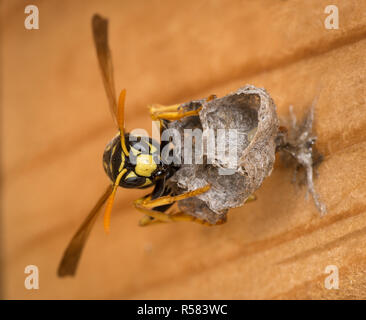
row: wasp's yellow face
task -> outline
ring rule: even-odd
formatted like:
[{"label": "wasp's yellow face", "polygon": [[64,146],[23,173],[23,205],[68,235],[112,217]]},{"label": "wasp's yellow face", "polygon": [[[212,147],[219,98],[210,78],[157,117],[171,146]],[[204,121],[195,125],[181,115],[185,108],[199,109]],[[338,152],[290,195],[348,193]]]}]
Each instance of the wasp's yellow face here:
[{"label": "wasp's yellow face", "polygon": [[156,178],[164,173],[160,164],[159,145],[151,139],[134,137],[133,141],[130,141],[130,137],[127,133],[125,136],[126,146],[128,148],[129,156],[124,153],[121,146],[119,134],[106,146],[103,158],[103,162],[104,168],[107,174],[114,183],[118,175],[123,169],[127,169],[120,181],[119,186],[127,188],[143,188],[148,187],[154,184]]},{"label": "wasp's yellow face", "polygon": [[135,170],[136,174],[137,174],[144,177],[150,177],[155,171],[157,167],[157,165],[154,160],[154,158],[152,154],[138,154],[136,158],[137,162],[136,163]]}]

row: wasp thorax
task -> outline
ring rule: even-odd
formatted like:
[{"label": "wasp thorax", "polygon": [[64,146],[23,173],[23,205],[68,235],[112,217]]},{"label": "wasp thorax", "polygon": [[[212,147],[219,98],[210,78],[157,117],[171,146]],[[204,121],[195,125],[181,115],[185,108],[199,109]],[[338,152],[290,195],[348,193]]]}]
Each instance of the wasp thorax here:
[{"label": "wasp thorax", "polygon": [[109,142],[105,149],[103,157],[103,164],[105,171],[111,180],[115,182],[119,174],[123,171],[125,171],[120,181],[119,186],[126,188],[144,188],[153,185],[157,177],[165,173],[164,172],[163,168],[160,164],[159,145],[149,137],[138,137],[127,134],[125,136],[125,142],[128,153],[128,155],[124,152],[121,144],[120,135],[118,134]]}]

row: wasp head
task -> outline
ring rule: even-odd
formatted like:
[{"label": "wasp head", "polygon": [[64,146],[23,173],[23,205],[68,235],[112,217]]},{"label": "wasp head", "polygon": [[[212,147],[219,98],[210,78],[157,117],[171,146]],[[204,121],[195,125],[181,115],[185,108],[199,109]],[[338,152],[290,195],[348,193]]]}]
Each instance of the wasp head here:
[{"label": "wasp head", "polygon": [[119,174],[123,171],[125,171],[120,180],[119,186],[126,188],[145,188],[153,185],[159,177],[165,174],[165,167],[160,162],[160,145],[149,137],[137,137],[129,134],[125,134],[125,143],[128,154],[123,150],[121,143],[120,135],[118,134],[106,146],[103,156],[103,164],[105,171],[114,184]]}]

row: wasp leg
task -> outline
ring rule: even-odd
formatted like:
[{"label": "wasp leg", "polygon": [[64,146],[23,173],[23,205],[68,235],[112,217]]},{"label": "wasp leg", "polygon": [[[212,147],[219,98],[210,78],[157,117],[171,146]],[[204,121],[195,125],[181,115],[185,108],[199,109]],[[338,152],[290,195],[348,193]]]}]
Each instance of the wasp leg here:
[{"label": "wasp leg", "polygon": [[170,222],[171,220],[168,214],[164,213],[173,203],[164,206],[157,206],[153,209],[149,208],[145,208],[143,203],[147,201],[154,201],[152,200],[151,199],[151,195],[147,196],[145,196],[134,201],[134,205],[136,209],[146,214],[140,221],[140,225],[142,226],[153,223],[158,222]]},{"label": "wasp leg", "polygon": [[211,226],[223,224],[227,221],[225,220],[219,220],[214,224],[212,224],[206,221],[187,214],[182,212],[168,214],[164,214],[169,217],[169,221],[168,219],[163,221],[152,217],[151,214],[155,215],[155,211],[152,209],[145,209],[139,208],[137,207],[138,210],[147,214],[144,217],[140,219],[139,224],[141,226],[148,226],[154,224],[169,222],[194,222],[203,225],[207,226]]},{"label": "wasp leg", "polygon": [[167,106],[159,104],[152,104],[150,105],[149,106],[149,110],[151,115],[158,114],[156,113],[171,112],[177,112],[179,108],[180,104],[176,104]]},{"label": "wasp leg", "polygon": [[158,104],[153,104],[149,106],[150,115],[153,120],[170,120],[172,119],[165,119],[163,116],[169,114],[167,115],[175,114],[179,113],[179,108],[180,104],[177,104],[166,106]]},{"label": "wasp leg", "polygon": [[139,220],[139,226],[146,226],[158,224],[163,223],[165,222],[160,220],[155,219],[152,217],[146,214]]},{"label": "wasp leg", "polygon": [[[169,121],[179,120],[185,117],[198,115],[200,111],[202,109],[202,105],[199,109],[188,111],[184,111],[180,108],[181,104],[176,104],[168,106],[166,106],[158,104],[154,104],[149,106],[150,114],[152,119],[155,120],[171,120]],[[211,95],[205,100],[208,102],[215,99],[216,97],[215,95]]]},{"label": "wasp leg", "polygon": [[151,198],[149,197],[142,198],[135,201],[135,204],[137,204],[149,209],[169,204],[192,197],[202,194],[206,192],[210,189],[211,186],[209,184],[205,186],[192,191],[187,192],[182,194],[173,196],[169,195],[160,197],[156,199],[151,200]]},{"label": "wasp leg", "polygon": [[181,109],[179,109],[179,104],[176,105],[168,106],[155,107],[153,106],[150,107],[150,114],[152,119],[155,120],[171,120],[169,121],[179,120],[185,117],[198,115],[200,110],[203,108],[201,107],[195,110],[188,111],[184,111]]},{"label": "wasp leg", "polygon": [[159,223],[170,222],[179,222],[183,221],[188,222],[193,222],[204,225],[209,226],[218,225],[222,224],[226,222],[226,220],[220,220],[215,223],[217,224],[212,224],[206,221],[187,214],[182,212],[174,213],[169,214],[157,211],[153,208],[146,208],[138,204],[139,198],[135,203],[136,209],[146,214],[144,217],[140,219],[139,224],[141,226],[146,226]]},{"label": "wasp leg", "polygon": [[145,217],[140,221],[140,225],[147,225],[155,222],[155,220],[161,222],[184,221],[194,221],[203,224],[208,224],[204,221],[191,216],[180,212],[176,214],[167,214],[163,212],[168,209],[174,202],[196,196],[205,192],[210,189],[210,184],[203,187],[189,192],[184,193],[180,195],[173,196],[169,195],[160,197],[152,200],[151,196],[145,197],[138,199],[134,202],[135,207],[140,211],[143,212],[153,219]]}]

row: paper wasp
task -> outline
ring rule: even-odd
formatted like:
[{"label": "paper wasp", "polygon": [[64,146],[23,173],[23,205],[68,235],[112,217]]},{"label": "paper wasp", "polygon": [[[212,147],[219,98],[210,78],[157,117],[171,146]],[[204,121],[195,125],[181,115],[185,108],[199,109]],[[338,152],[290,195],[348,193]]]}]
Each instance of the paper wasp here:
[{"label": "paper wasp", "polygon": [[[97,202],[70,242],[65,251],[58,269],[58,275],[61,277],[75,274],[76,270],[83,248],[94,223],[102,206],[106,203],[104,218],[104,229],[109,232],[110,216],[116,192],[118,187],[129,188],[145,188],[154,186],[153,192],[135,201],[135,207],[146,215],[140,221],[140,225],[147,225],[157,222],[186,221],[193,221],[204,224],[205,222],[183,212],[171,213],[166,212],[175,202],[204,193],[210,189],[210,185],[188,192],[176,194],[166,185],[166,181],[180,168],[173,164],[167,165],[161,162],[156,142],[151,139],[145,140],[137,138],[133,140],[124,128],[124,110],[126,91],[121,91],[118,102],[116,98],[111,55],[108,43],[108,21],[98,15],[94,15],[92,19],[92,27],[95,46],[108,102],[118,128],[119,132],[106,147],[103,157],[104,168],[112,183]],[[149,108],[153,120],[160,120],[162,125],[167,121],[178,120],[187,116],[197,115],[200,110],[182,112],[178,104],[170,106],[157,106]]]}]

